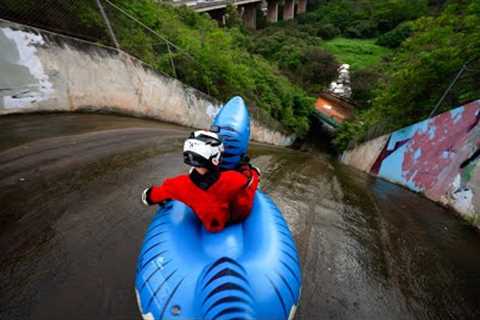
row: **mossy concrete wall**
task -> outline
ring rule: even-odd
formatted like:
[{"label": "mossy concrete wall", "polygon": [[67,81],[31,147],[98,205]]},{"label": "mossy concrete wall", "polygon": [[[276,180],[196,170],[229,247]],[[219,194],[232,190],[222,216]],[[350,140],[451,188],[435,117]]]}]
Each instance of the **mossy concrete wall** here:
[{"label": "mossy concrete wall", "polygon": [[[177,80],[158,73],[138,60],[114,49],[100,46],[80,40],[0,20],[0,115],[19,113],[58,111],[77,111],[112,112],[155,119],[195,128],[208,128],[221,103],[201,92],[184,84]],[[259,121],[252,119],[252,140],[277,145],[290,145],[295,137],[271,128]]]}]

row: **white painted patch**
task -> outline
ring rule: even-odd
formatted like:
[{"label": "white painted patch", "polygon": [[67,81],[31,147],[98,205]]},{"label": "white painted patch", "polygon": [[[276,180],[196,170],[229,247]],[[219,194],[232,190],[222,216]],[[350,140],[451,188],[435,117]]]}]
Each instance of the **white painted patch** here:
[{"label": "white painted patch", "polygon": [[448,150],[444,150],[442,153],[442,158],[445,159],[449,159],[452,153],[453,152],[451,152]]},{"label": "white painted patch", "polygon": [[473,198],[473,194],[472,190],[468,188],[464,188],[453,193],[451,197],[455,200],[454,201],[452,205],[456,210],[464,214],[469,215],[473,214],[475,210],[474,211],[474,207],[472,203]]},{"label": "white painted patch", "polygon": [[451,186],[451,189],[453,193],[454,191],[459,189],[461,185],[461,178],[460,174],[457,174]]},{"label": "white painted patch", "polygon": [[217,107],[213,106],[215,105],[209,104],[207,108],[206,112],[209,118],[212,119],[216,116],[219,111],[221,107]]},{"label": "white painted patch", "polygon": [[53,91],[53,86],[48,77],[45,73],[41,62],[37,54],[37,45],[43,45],[45,42],[40,34],[38,35],[22,31],[14,30],[7,28],[0,28],[6,37],[15,42],[19,55],[19,60],[17,64],[27,67],[34,78],[38,80],[38,84],[35,84],[32,90],[26,90],[26,92],[18,94],[14,96],[4,96],[4,107],[8,109],[26,107],[33,102],[46,100]]},{"label": "white painted patch", "polygon": [[436,127],[432,125],[428,130],[429,140],[433,140],[435,137],[436,131]]},{"label": "white painted patch", "polygon": [[462,119],[464,111],[464,109],[463,107],[459,107],[459,108],[454,109],[450,111],[451,115],[453,119],[454,124],[458,123]]},{"label": "white painted patch", "polygon": [[150,313],[144,314],[143,311],[139,294],[137,289],[135,289],[136,298],[137,300],[137,304],[144,320],[155,320],[155,319],[152,313]]},{"label": "white painted patch", "polygon": [[466,187],[462,187],[461,178],[460,174],[457,174],[451,186],[450,190],[450,196],[451,200],[449,201],[452,206],[458,211],[463,214],[469,215],[474,214],[475,210],[474,206],[472,202],[474,195],[471,189]]},{"label": "white painted patch", "polygon": [[422,153],[421,149],[417,149],[414,154],[414,160],[416,161],[420,158]]}]

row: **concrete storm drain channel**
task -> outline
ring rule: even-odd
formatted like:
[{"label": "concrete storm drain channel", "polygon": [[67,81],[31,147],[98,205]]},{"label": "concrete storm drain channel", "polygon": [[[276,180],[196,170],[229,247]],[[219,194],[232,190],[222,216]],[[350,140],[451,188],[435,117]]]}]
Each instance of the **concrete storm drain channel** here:
[{"label": "concrete storm drain channel", "polygon": [[[77,114],[11,116],[0,118],[0,284],[0,319],[137,319],[139,315],[133,288],[136,258],[146,229],[154,213],[154,208],[146,209],[139,203],[139,195],[145,186],[184,171],[180,151],[188,129],[156,122],[116,116]],[[368,176],[337,163],[321,151],[305,152],[254,144],[251,149],[253,162],[263,170],[262,186],[283,212],[297,243],[303,271],[304,285],[296,319],[474,319],[480,317],[480,238],[477,232],[445,209],[400,187]],[[174,308],[171,313],[181,314],[181,308]]]}]

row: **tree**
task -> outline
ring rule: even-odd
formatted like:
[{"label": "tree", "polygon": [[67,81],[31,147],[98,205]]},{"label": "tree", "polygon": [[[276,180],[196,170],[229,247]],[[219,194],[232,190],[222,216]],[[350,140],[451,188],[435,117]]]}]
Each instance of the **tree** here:
[{"label": "tree", "polygon": [[232,2],[227,4],[225,14],[225,25],[227,28],[240,27],[242,26],[242,20],[238,11],[237,7],[233,5],[233,3]]},{"label": "tree", "polygon": [[438,112],[445,111],[466,101],[480,98],[480,75],[474,71],[480,64],[480,1],[464,1],[447,6],[438,17],[423,17],[417,20],[413,24],[414,33],[402,44],[393,58],[385,75],[385,80],[376,91],[371,108],[359,114],[355,120],[340,129],[339,147],[346,147],[345,140],[362,140],[369,128],[381,126],[386,133],[425,119],[431,112],[433,107],[455,76],[465,63],[471,61],[472,72],[469,77],[462,78],[450,93],[448,104],[443,104]]}]

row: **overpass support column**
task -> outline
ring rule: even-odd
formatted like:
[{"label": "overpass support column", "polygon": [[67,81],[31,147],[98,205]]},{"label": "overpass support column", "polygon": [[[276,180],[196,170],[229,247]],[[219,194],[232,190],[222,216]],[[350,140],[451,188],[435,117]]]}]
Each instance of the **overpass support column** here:
[{"label": "overpass support column", "polygon": [[253,4],[248,4],[244,6],[243,16],[243,20],[245,25],[247,29],[254,30],[256,29],[256,19],[257,7],[257,3],[251,3]]},{"label": "overpass support column", "polygon": [[297,9],[297,14],[304,14],[306,12],[307,0],[298,0]]},{"label": "overpass support column", "polygon": [[270,23],[274,23],[278,22],[278,0],[269,0],[267,3],[267,21]]},{"label": "overpass support column", "polygon": [[291,20],[294,18],[294,10],[295,0],[285,0],[285,2],[283,12],[283,19],[284,21]]}]

